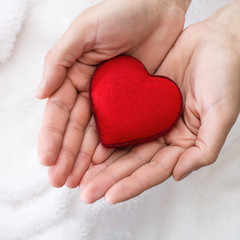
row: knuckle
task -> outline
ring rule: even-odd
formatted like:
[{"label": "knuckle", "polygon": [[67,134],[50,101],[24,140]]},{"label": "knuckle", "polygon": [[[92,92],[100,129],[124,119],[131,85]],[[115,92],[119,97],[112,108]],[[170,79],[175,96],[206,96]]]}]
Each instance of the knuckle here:
[{"label": "knuckle", "polygon": [[143,161],[143,158],[138,152],[132,151],[129,153],[129,157],[136,161],[141,162]]},{"label": "knuckle", "polygon": [[87,126],[86,131],[90,131],[91,132],[95,135],[98,136],[98,133],[96,125],[94,121],[90,121]]},{"label": "knuckle", "polygon": [[71,119],[70,117],[69,121],[69,125],[75,130],[81,134],[85,131],[84,126],[82,122],[76,119]]},{"label": "knuckle", "polygon": [[42,134],[44,133],[50,135],[54,138],[50,143],[50,145],[48,141],[48,149],[51,149],[52,146],[54,149],[55,144],[52,142],[56,139],[53,137],[57,136],[55,137],[59,137],[62,138],[64,135],[64,130],[58,128],[53,126],[45,126],[40,130],[42,130]]},{"label": "knuckle", "polygon": [[[62,154],[63,153],[68,156],[70,157],[68,158],[71,158],[75,160],[76,158],[76,154],[73,150],[68,148],[68,147],[63,146],[61,152],[62,150]],[[68,161],[67,160],[66,165],[68,162],[71,166],[71,163]]]},{"label": "knuckle", "polygon": [[113,184],[117,183],[120,179],[120,177],[115,176],[112,171],[109,171],[111,170],[107,168],[103,173],[106,177],[107,179],[108,177],[108,179],[113,181]]},{"label": "knuckle", "polygon": [[135,181],[139,187],[141,192],[143,192],[146,188],[145,183],[144,185],[144,181],[143,183],[140,178],[139,178],[133,174],[131,176]]},{"label": "knuckle", "polygon": [[87,92],[82,92],[79,94],[81,98],[85,100],[88,105],[89,101],[89,93]]},{"label": "knuckle", "polygon": [[206,166],[211,165],[215,163],[218,156],[218,154],[215,154],[214,153],[210,154],[210,155],[203,158],[202,157],[201,164],[202,166]]},{"label": "knuckle", "polygon": [[48,101],[49,103],[54,105],[62,111],[67,112],[69,114],[71,110],[71,106],[69,106],[62,101],[61,100],[57,100],[53,98],[49,98]]},{"label": "knuckle", "polygon": [[82,161],[88,162],[91,161],[91,157],[92,158],[91,154],[86,151],[80,149],[79,154],[78,152],[78,156],[81,160]]},{"label": "knuckle", "polygon": [[166,177],[164,178],[169,178],[172,174],[172,168],[169,168],[169,165],[165,164],[161,163],[163,164],[160,164],[160,166],[162,170],[162,171]]},{"label": "knuckle", "polygon": [[168,178],[172,175],[172,171],[173,171],[172,167],[170,167],[168,162],[166,161],[151,161],[149,164],[153,167],[155,167],[159,169],[159,174],[163,176],[165,177],[163,178]]}]

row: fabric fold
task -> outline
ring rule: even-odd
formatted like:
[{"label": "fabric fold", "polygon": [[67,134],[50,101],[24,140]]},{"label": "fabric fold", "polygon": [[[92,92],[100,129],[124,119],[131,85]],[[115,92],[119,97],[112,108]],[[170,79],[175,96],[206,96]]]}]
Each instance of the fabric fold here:
[{"label": "fabric fold", "polygon": [[23,22],[25,18],[27,10],[27,0],[7,0],[9,1],[0,0],[0,6],[1,4],[0,11],[0,63],[4,63],[8,61],[11,56],[17,40],[17,36],[22,28]]}]

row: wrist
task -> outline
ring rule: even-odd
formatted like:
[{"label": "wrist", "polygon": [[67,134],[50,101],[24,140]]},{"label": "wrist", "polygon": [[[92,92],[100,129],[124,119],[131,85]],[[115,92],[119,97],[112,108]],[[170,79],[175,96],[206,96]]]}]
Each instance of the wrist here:
[{"label": "wrist", "polygon": [[224,7],[212,15],[204,21],[207,25],[216,30],[223,33],[240,42],[240,0],[235,0],[230,4]]},{"label": "wrist", "polygon": [[[191,2],[191,0],[165,0],[165,2],[168,6],[176,11],[178,11],[181,15],[182,13],[185,17],[185,15],[189,6]],[[157,1],[161,1],[163,0],[159,0]]]},{"label": "wrist", "polygon": [[170,26],[168,27],[177,26],[182,26],[181,32],[183,30],[185,19],[185,15],[189,6],[191,2],[191,0],[144,0],[148,7],[148,5],[152,5],[153,8],[157,10],[158,14],[158,17],[163,24],[164,22],[164,26]]},{"label": "wrist", "polygon": [[190,6],[191,2],[191,0],[177,0],[176,2],[179,7],[181,8],[184,13],[185,15],[187,11],[189,6]]}]

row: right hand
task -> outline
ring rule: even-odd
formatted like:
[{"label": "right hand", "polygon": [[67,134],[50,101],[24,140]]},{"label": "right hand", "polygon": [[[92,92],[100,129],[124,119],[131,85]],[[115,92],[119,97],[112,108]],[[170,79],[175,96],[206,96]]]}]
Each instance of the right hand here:
[{"label": "right hand", "polygon": [[94,166],[86,172],[81,182],[82,191],[81,196],[82,200],[88,203],[92,203],[104,196],[109,203],[117,203],[134,197],[146,190],[163,182],[172,176],[178,181],[186,177],[192,172],[215,162],[228,135],[240,112],[240,37],[240,1],[236,1],[223,8],[204,21],[192,25],[185,29],[155,74],[167,76],[174,80],[179,87],[183,95],[183,112],[176,126],[165,136],[151,142],[138,145],[130,149],[123,149],[117,150],[102,163]]},{"label": "right hand", "polygon": [[53,186],[60,187],[67,183],[67,187],[77,187],[85,171],[90,167],[93,154],[96,162],[102,160],[112,149],[105,149],[99,144],[94,122],[90,110],[88,94],[90,79],[97,65],[106,60],[123,53],[136,57],[144,64],[150,74],[154,73],[165,57],[182,31],[184,24],[185,13],[190,1],[186,0],[177,1],[173,0],[107,0],[90,8],[83,12],[76,18],[68,29],[46,56],[42,81],[37,94],[39,99],[49,98],[46,105],[38,145],[38,154],[41,163],[46,166],[50,166],[49,173],[49,180]]}]

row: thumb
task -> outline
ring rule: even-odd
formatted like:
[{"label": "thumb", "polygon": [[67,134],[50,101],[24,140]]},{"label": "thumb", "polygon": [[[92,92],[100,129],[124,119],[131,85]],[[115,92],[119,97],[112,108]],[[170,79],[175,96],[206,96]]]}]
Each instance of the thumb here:
[{"label": "thumb", "polygon": [[211,164],[215,162],[227,137],[227,136],[237,117],[232,114],[221,111],[216,111],[212,109],[202,118],[201,122],[201,126],[199,129],[196,141],[194,146],[190,148],[183,152],[178,161],[174,169],[173,174],[174,179],[178,181],[184,178],[192,172],[200,168]]},{"label": "thumb", "polygon": [[[86,46],[86,39],[88,39],[88,45],[91,40],[87,35],[86,31],[88,23],[79,16],[78,18],[73,21],[73,22],[67,30],[54,46],[48,52],[45,58],[44,65],[42,80],[39,85],[37,89],[36,96],[41,99],[47,98],[55,92],[62,84],[66,76],[67,69],[72,66],[75,61],[82,55]],[[94,29],[91,30],[94,31]]]}]

